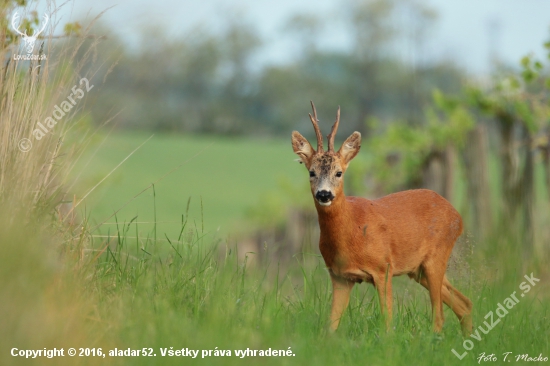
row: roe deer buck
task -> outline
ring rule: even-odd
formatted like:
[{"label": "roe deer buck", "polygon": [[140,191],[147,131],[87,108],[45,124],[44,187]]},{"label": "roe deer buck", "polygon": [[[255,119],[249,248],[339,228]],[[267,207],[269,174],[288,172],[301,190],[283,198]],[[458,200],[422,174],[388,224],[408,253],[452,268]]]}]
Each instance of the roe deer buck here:
[{"label": "roe deer buck", "polygon": [[429,290],[434,322],[434,331],[440,332],[444,323],[442,301],[449,306],[459,319],[464,334],[470,334],[472,327],[471,312],[472,302],[452,286],[445,276],[447,262],[457,238],[461,235],[463,228],[461,216],[448,201],[433,191],[424,189],[410,190],[396,193],[374,200],[357,197],[345,197],[343,190],[343,178],[349,163],[359,153],[361,138],[360,132],[355,132],[347,138],[337,153],[334,149],[334,138],[338,128],[340,116],[339,107],[336,120],[328,137],[328,151],[323,151],[323,142],[314,105],[312,101],[313,116],[309,114],[317,139],[317,150],[297,131],[292,132],[292,147],[309,172],[311,189],[317,211],[320,230],[319,247],[331,277],[333,294],[330,322],[330,330],[335,331],[348,304],[351,291],[355,283],[368,282],[376,287],[380,299],[381,313],[386,317],[386,327],[390,327],[392,312],[392,277],[406,274]]}]

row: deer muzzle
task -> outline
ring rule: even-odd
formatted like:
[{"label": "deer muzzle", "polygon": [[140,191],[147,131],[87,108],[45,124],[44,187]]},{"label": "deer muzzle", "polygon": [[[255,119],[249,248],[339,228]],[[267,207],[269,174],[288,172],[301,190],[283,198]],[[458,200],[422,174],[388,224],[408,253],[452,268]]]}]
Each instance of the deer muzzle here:
[{"label": "deer muzzle", "polygon": [[321,190],[316,193],[315,197],[320,204],[324,206],[327,206],[331,204],[331,202],[335,197],[332,193],[332,192],[325,190]]}]

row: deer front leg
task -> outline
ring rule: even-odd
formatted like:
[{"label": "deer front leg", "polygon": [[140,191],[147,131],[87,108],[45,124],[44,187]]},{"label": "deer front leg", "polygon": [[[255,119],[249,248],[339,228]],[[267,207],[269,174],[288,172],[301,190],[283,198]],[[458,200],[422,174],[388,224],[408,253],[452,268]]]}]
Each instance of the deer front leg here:
[{"label": "deer front leg", "polygon": [[354,282],[348,280],[341,277],[334,275],[331,270],[330,272],[333,289],[333,295],[331,312],[330,317],[330,324],[329,328],[331,332],[336,331],[343,313],[347,307],[349,302],[350,294],[354,284]]},{"label": "deer front leg", "polygon": [[392,272],[389,265],[387,271],[378,275],[374,280],[374,284],[376,287],[378,293],[380,304],[381,313],[385,321],[386,325],[386,329],[389,331],[391,327],[392,315]]}]

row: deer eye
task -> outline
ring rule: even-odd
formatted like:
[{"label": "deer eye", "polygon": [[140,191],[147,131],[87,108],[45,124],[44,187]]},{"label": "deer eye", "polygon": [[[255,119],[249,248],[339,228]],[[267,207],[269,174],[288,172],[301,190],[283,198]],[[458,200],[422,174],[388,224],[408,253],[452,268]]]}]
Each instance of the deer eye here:
[{"label": "deer eye", "polygon": [[336,173],[336,177],[341,177],[342,175],[342,173],[343,172],[339,171]]},{"label": "deer eye", "polygon": [[309,176],[311,177],[315,177],[315,172],[313,171],[309,171]]}]

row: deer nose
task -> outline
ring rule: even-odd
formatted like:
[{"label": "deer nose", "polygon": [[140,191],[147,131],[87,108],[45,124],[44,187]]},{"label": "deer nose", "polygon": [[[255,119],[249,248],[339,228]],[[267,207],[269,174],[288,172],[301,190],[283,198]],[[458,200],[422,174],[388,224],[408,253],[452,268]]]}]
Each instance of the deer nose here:
[{"label": "deer nose", "polygon": [[334,200],[334,194],[333,196],[332,192],[325,190],[320,190],[322,191],[318,191],[315,196],[318,201],[325,203],[331,201],[333,198]]}]

